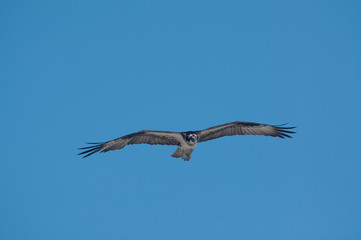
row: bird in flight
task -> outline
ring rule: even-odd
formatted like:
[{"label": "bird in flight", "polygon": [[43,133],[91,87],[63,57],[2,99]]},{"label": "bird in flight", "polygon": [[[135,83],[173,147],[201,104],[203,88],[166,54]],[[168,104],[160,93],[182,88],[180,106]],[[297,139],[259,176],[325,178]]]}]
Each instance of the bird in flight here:
[{"label": "bird in flight", "polygon": [[105,152],[124,148],[126,145],[139,144],[162,145],[174,145],[179,147],[177,149],[171,156],[175,158],[181,158],[185,161],[190,161],[192,153],[198,143],[226,136],[241,135],[259,135],[286,138],[293,138],[289,135],[296,132],[290,131],[296,127],[284,127],[285,124],[281,125],[271,125],[249,122],[237,121],[208,128],[204,130],[197,131],[177,132],[144,130],[105,142],[99,143],[87,143],[93,146],[84,147],[78,149],[85,150],[78,155],[84,155],[83,158],[87,157],[97,152]]}]

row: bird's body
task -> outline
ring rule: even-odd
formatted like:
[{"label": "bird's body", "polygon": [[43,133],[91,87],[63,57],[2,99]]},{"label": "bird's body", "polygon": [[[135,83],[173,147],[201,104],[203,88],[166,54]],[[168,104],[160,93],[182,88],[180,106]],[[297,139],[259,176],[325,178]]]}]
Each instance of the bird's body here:
[{"label": "bird's body", "polygon": [[276,126],[249,122],[232,122],[226,124],[220,125],[199,131],[178,132],[158,131],[153,131],[145,130],[134,133],[103,143],[89,143],[93,146],[79,148],[85,150],[79,154],[85,154],[86,157],[100,151],[105,152],[124,148],[126,145],[137,144],[148,144],[153,145],[157,144],[164,145],[175,145],[179,148],[170,156],[177,158],[181,158],[186,161],[190,160],[193,151],[199,142],[207,141],[225,136],[240,135],[260,135],[284,138],[286,137],[291,138],[290,134],[295,133],[289,130],[295,127],[284,127],[281,125]]},{"label": "bird's body", "polygon": [[191,159],[191,155],[196,146],[198,142],[198,137],[196,133],[192,132],[182,133],[182,139],[178,148],[177,149],[171,156],[177,158],[181,158],[186,161],[188,161]]}]

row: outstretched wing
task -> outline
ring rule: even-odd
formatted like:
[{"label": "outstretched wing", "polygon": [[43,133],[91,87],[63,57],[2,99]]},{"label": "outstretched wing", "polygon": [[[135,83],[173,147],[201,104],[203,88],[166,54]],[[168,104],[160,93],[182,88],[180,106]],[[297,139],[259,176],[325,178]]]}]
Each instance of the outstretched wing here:
[{"label": "outstretched wing", "polygon": [[124,148],[126,145],[135,144],[147,144],[154,145],[158,144],[163,145],[179,145],[182,140],[182,137],[180,133],[173,132],[159,131],[150,131],[144,130],[121,137],[107,142],[101,143],[88,143],[93,145],[86,147],[78,149],[86,150],[78,154],[81,155],[86,155],[82,158],[84,158],[93,154],[99,151],[101,152],[105,152]]},{"label": "outstretched wing", "polygon": [[289,130],[295,127],[281,127],[285,124],[275,126],[271,125],[263,124],[248,122],[244,122],[236,121],[238,122],[233,122],[213,127],[200,131],[198,131],[199,137],[200,135],[198,142],[202,142],[226,136],[241,135],[260,135],[276,137],[285,138],[285,137],[292,138],[289,134],[296,133]]}]

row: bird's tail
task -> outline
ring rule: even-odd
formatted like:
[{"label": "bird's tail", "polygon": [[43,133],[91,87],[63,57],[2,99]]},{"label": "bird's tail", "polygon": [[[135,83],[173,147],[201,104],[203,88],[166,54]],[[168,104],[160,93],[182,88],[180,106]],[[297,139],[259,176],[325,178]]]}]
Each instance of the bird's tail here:
[{"label": "bird's tail", "polygon": [[181,147],[178,147],[177,149],[171,156],[175,158],[181,158],[185,161],[189,161],[191,158],[191,152],[188,154],[186,154],[184,150],[181,149]]}]

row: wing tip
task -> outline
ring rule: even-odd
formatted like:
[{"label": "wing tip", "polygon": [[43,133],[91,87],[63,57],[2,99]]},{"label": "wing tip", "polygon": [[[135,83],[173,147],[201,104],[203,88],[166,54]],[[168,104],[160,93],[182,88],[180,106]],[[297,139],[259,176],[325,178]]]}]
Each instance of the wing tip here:
[{"label": "wing tip", "polygon": [[293,131],[289,131],[296,128],[297,127],[286,127],[284,126],[288,124],[289,123],[284,123],[286,124],[275,125],[275,126],[277,130],[277,135],[275,136],[282,138],[294,138],[289,134],[294,134],[297,132]]},{"label": "wing tip", "polygon": [[79,148],[78,149],[82,150],[86,150],[77,154],[80,155],[85,155],[81,157],[84,158],[85,158],[95,153],[100,151],[103,152],[105,151],[101,149],[105,148],[104,147],[104,143],[86,143],[88,144],[92,144],[92,146],[85,147]]}]

